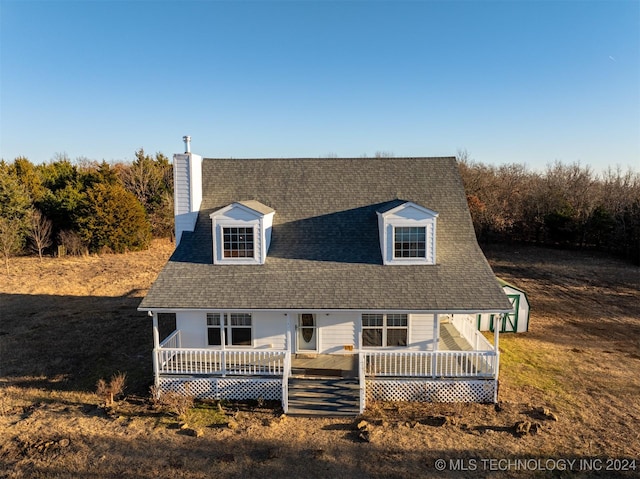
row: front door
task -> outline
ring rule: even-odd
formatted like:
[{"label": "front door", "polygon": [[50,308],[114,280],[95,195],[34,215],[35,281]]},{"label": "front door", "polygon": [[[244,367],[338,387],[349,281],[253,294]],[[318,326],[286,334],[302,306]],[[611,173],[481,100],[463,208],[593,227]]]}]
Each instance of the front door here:
[{"label": "front door", "polygon": [[315,314],[304,313],[298,315],[298,321],[296,327],[296,335],[297,351],[306,352],[312,352],[317,351],[317,347],[318,343],[317,338],[317,328]]}]

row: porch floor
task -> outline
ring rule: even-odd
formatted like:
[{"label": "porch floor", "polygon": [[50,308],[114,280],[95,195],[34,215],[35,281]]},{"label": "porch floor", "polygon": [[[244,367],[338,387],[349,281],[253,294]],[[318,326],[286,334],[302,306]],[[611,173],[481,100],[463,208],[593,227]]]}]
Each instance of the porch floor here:
[{"label": "porch floor", "polygon": [[343,354],[339,355],[323,354],[294,354],[291,359],[292,375],[297,376],[334,376],[348,378],[354,378],[358,377],[358,354]]},{"label": "porch floor", "polygon": [[462,337],[460,333],[453,324],[447,321],[440,322],[439,350],[452,351],[471,351],[473,349],[466,339]]}]

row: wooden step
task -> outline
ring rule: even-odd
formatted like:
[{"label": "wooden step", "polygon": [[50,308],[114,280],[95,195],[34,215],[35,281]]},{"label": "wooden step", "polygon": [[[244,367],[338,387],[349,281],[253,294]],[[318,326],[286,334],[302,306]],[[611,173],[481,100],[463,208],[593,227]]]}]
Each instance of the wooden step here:
[{"label": "wooden step", "polygon": [[288,385],[289,389],[288,403],[290,408],[287,414],[297,416],[357,416],[359,412],[360,389],[358,381],[343,379],[330,379],[290,378]]}]

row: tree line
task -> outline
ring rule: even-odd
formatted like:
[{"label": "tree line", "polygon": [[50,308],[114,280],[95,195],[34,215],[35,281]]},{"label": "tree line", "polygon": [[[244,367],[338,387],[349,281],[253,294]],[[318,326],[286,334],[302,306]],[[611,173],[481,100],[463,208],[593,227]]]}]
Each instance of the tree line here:
[{"label": "tree line", "polygon": [[110,252],[118,253],[148,248],[152,237],[165,237],[173,235],[173,183],[172,166],[167,157],[160,153],[149,155],[140,148],[132,162],[111,164],[80,159],[73,162],[64,155],[58,155],[52,162],[36,165],[22,156],[9,163],[0,160],[0,249],[7,268],[10,256],[30,250],[42,258],[43,254],[78,254]]},{"label": "tree line", "polygon": [[503,242],[516,242],[604,250],[618,255],[640,265],[640,174],[631,170],[624,171],[620,168],[610,168],[601,174],[597,174],[588,166],[584,166],[579,163],[565,164],[558,162],[548,165],[544,172],[531,171],[523,164],[510,164],[499,166],[492,166],[470,160],[465,151],[458,154],[459,165],[476,234],[480,243]]},{"label": "tree line", "polygon": [[[161,152],[150,156],[140,149],[132,162],[111,164],[80,159],[73,162],[59,154],[52,162],[36,165],[21,156],[10,163],[0,160],[0,250],[7,266],[10,256],[30,251],[35,254],[77,254],[132,251],[148,248],[152,237],[171,237],[174,233],[172,164]],[[575,163],[567,165],[557,162],[548,166],[544,172],[531,171],[523,164],[492,166],[470,160],[464,150],[457,157],[476,234],[480,243],[515,242],[606,250],[640,264],[640,173],[611,169],[597,176],[590,167]]]}]

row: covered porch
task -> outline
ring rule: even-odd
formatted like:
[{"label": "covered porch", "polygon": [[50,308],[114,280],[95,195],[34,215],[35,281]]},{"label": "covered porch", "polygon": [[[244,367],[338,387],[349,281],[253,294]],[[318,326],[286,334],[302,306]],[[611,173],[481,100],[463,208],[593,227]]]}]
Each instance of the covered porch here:
[{"label": "covered porch", "polygon": [[348,354],[291,353],[287,349],[279,350],[236,348],[183,348],[182,331],[177,329],[161,342],[155,352],[156,371],[161,375],[240,375],[281,376],[286,366],[290,369],[288,373],[350,377],[359,377],[358,362],[360,355],[365,359],[364,373],[371,376],[428,377],[466,377],[470,375],[491,376],[496,372],[493,363],[495,347],[474,327],[474,315],[446,315],[439,321],[437,351],[425,351],[381,350],[359,347],[359,352]]},{"label": "covered porch", "polygon": [[[492,344],[475,327],[475,315],[450,314],[442,316],[438,322],[437,350],[426,351],[362,347],[362,332],[358,334],[357,347],[354,351],[340,354],[298,353],[285,349],[227,348],[183,348],[181,330],[175,330],[154,349],[154,370],[157,384],[166,389],[180,390],[197,396],[236,399],[256,397],[281,400],[286,412],[290,378],[312,378],[327,377],[355,381],[360,384],[359,409],[364,410],[367,399],[438,400],[440,390],[454,390],[458,392],[444,394],[445,399],[475,401],[495,400],[496,384],[498,372],[497,333]],[[229,395],[219,388],[220,384],[232,385],[233,395]],[[291,344],[291,333],[287,332],[286,344]],[[481,394],[468,392],[472,390],[480,390]],[[189,383],[190,392],[183,388]],[[410,391],[407,395],[397,391]]]}]

